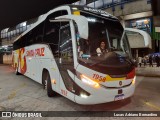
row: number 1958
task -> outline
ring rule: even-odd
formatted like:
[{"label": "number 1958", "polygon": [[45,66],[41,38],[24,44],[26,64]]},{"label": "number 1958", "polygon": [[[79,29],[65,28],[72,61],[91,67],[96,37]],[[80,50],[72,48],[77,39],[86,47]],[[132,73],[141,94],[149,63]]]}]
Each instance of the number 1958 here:
[{"label": "number 1958", "polygon": [[93,74],[93,78],[100,81],[101,82],[105,82],[106,81],[106,77],[101,76],[97,74]]}]

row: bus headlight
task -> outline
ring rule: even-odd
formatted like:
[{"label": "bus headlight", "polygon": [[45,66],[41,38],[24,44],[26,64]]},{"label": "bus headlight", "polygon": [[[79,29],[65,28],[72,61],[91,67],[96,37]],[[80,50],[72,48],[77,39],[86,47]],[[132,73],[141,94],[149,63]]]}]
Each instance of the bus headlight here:
[{"label": "bus headlight", "polygon": [[89,96],[87,95],[83,93],[82,93],[79,95],[83,98],[87,98]]},{"label": "bus headlight", "polygon": [[132,85],[135,85],[136,77],[137,76],[135,76],[132,81]]},{"label": "bus headlight", "polygon": [[82,82],[84,82],[84,83],[94,87],[97,88],[99,87],[99,83],[96,82],[84,75],[80,75]]}]

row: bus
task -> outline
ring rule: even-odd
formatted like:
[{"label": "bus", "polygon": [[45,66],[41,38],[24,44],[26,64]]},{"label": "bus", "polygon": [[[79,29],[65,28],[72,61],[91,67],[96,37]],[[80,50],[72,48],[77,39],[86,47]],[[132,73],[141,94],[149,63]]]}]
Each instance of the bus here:
[{"label": "bus", "polygon": [[[117,18],[104,11],[99,10],[83,6],[69,5],[63,5],[51,10],[45,14],[40,16],[38,20],[27,30],[14,40],[13,47],[13,65],[16,74],[22,74],[43,85],[44,89],[46,89],[48,97],[56,96],[57,93],[79,104],[97,104],[120,100],[130,97],[133,95],[135,88],[135,66],[133,61],[129,44],[127,37],[121,24]],[[107,51],[102,53],[97,53],[96,50],[100,45],[100,41],[104,41]]]}]

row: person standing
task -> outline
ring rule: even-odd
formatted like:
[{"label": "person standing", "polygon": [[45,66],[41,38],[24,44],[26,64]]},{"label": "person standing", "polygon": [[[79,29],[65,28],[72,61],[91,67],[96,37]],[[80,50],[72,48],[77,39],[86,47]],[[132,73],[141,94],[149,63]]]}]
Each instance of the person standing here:
[{"label": "person standing", "polygon": [[158,54],[158,68],[160,65],[160,56]]},{"label": "person standing", "polygon": [[158,68],[160,65],[160,59],[158,55],[156,55],[155,60]]},{"label": "person standing", "polygon": [[151,54],[149,57],[149,66],[151,67],[152,66],[153,68],[153,59]]},{"label": "person standing", "polygon": [[147,62],[147,61],[146,57],[143,58],[144,68],[146,66]]},{"label": "person standing", "polygon": [[138,57],[138,61],[140,68],[142,64],[142,57]]}]

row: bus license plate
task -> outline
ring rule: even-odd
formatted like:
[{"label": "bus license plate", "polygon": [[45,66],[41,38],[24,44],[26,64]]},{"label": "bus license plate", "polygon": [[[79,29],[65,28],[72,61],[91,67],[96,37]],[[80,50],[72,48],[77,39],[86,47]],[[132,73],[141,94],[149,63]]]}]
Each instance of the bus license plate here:
[{"label": "bus license plate", "polygon": [[116,95],[114,100],[116,101],[124,99],[124,94],[120,94],[122,95]]}]

